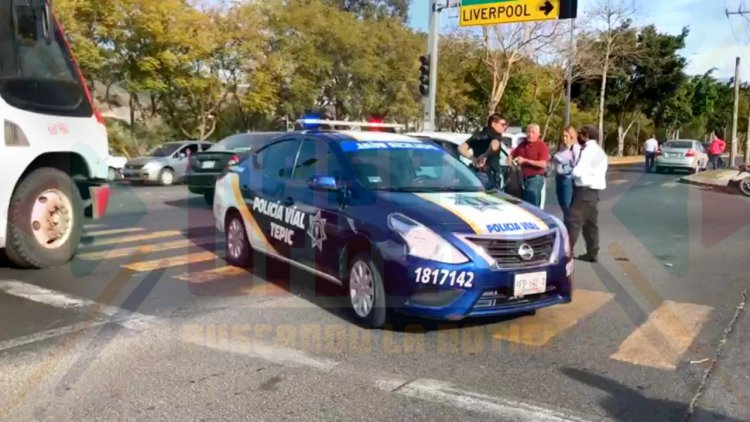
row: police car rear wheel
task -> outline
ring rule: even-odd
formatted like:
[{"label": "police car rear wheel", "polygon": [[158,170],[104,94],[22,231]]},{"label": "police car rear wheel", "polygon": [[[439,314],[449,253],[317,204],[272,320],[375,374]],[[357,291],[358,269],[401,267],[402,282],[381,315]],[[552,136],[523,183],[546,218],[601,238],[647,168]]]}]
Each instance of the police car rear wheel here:
[{"label": "police car rear wheel", "polygon": [[241,267],[248,265],[250,260],[251,252],[250,246],[248,242],[244,225],[239,215],[233,214],[227,221],[225,230],[226,236],[226,260],[228,264]]},{"label": "police car rear wheel", "polygon": [[387,315],[385,294],[381,275],[368,254],[362,253],[353,258],[348,277],[350,304],[356,318],[361,322],[372,328],[380,328],[385,324]]}]

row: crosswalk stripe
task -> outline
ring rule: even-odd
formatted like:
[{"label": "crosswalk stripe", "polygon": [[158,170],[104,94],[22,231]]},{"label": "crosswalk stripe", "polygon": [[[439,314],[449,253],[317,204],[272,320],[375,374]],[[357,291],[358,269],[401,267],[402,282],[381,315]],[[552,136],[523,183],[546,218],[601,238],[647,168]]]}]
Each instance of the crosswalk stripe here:
[{"label": "crosswalk stripe", "polygon": [[662,187],[671,188],[673,188],[679,186],[679,184],[675,182],[671,181],[673,182],[667,182],[662,184]]},{"label": "crosswalk stripe", "polygon": [[623,342],[616,353],[610,356],[610,358],[627,363],[667,370],[674,370],[682,356],[689,347],[702,328],[712,308],[708,306],[694,304],[665,301],[654,312],[650,314],[648,319]]},{"label": "crosswalk stripe", "polygon": [[136,272],[147,272],[190,264],[211,261],[219,258],[214,253],[206,251],[201,252],[186,254],[159,259],[137,262],[131,264],[123,265],[123,268],[129,269]]},{"label": "crosswalk stripe", "polygon": [[249,273],[248,270],[234,266],[223,266],[220,267],[198,272],[190,272],[174,276],[173,278],[184,281],[188,281],[194,283],[201,283],[210,282],[226,278],[238,276]]},{"label": "crosswalk stripe", "polygon": [[121,258],[133,255],[138,252],[145,253],[151,253],[184,248],[188,248],[192,246],[199,246],[208,245],[217,241],[214,237],[207,237],[196,239],[181,239],[164,243],[141,245],[143,246],[129,247],[116,249],[105,251],[84,253],[77,256],[78,259],[87,260],[101,260]]},{"label": "crosswalk stripe", "polygon": [[558,335],[567,330],[599,309],[613,299],[614,295],[606,292],[579,289],[574,291],[572,304],[540,309],[534,316],[524,317],[510,323],[504,323],[492,329],[494,339],[507,341],[532,346],[543,346]]},{"label": "crosswalk stripe", "polygon": [[607,182],[612,185],[617,185],[626,183],[629,181],[626,179],[617,179],[613,180]]},{"label": "crosswalk stripe", "polygon": [[136,227],[131,228],[111,229],[100,230],[96,231],[86,232],[84,234],[85,237],[104,236],[111,235],[128,233],[141,232],[145,229]]},{"label": "crosswalk stripe", "polygon": [[114,244],[137,242],[151,240],[168,237],[182,236],[181,231],[170,230],[172,231],[166,231],[154,232],[146,234],[102,239],[95,239],[94,242],[82,245],[86,247],[98,246],[102,246]]}]

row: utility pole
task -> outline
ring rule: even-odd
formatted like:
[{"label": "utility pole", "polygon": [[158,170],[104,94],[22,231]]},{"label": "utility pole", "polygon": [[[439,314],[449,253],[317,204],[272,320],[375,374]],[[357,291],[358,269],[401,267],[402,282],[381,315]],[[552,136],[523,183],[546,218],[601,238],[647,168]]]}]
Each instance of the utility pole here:
[{"label": "utility pole", "polygon": [[[730,167],[734,165],[738,151],[737,142],[737,131],[736,127],[737,123],[738,103],[739,93],[739,64],[740,60],[738,56],[736,60],[735,85],[735,103],[732,145],[730,155]],[[750,164],[750,117],[748,118],[748,132],[746,136],[745,161],[746,164]],[[738,6],[738,10],[731,12],[727,9],[724,10],[727,17],[731,15],[743,15],[750,14],[750,10],[743,10]]]},{"label": "utility pole", "polygon": [[567,81],[567,86],[565,110],[565,127],[570,126],[570,110],[571,100],[572,82],[572,78],[575,54],[574,24],[575,19],[570,19],[570,36],[569,55],[567,67],[567,73],[566,77]]},{"label": "utility pole", "polygon": [[429,72],[429,90],[428,95],[424,100],[424,130],[428,131],[432,131],[436,130],[435,120],[437,87],[438,46],[439,48],[439,20],[441,9],[440,5],[438,4],[439,0],[429,0],[429,23],[428,42]]},{"label": "utility pole", "polygon": [[737,143],[738,139],[737,134],[738,117],[739,99],[740,75],[739,77],[740,63],[740,57],[736,57],[734,85],[734,107],[733,114],[732,137],[732,142],[730,156],[730,162],[729,167],[734,166],[737,154]]}]

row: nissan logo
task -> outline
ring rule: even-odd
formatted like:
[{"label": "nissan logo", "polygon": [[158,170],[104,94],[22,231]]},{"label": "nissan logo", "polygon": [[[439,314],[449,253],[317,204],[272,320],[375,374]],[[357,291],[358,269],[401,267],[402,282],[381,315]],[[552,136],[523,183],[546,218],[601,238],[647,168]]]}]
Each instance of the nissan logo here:
[{"label": "nissan logo", "polygon": [[528,244],[527,243],[523,243],[519,248],[518,250],[518,254],[523,260],[528,261],[532,259],[534,255],[534,251],[532,247]]}]

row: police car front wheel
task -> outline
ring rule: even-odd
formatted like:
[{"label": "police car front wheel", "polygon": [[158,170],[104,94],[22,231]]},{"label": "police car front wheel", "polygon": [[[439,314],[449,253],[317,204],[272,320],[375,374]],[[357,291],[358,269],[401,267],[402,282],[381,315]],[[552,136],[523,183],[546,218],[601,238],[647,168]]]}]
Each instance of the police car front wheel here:
[{"label": "police car front wheel", "polygon": [[387,312],[384,288],[381,274],[367,253],[359,253],[352,261],[350,268],[348,280],[350,303],[355,316],[358,321],[372,328],[380,328],[386,323]]}]

